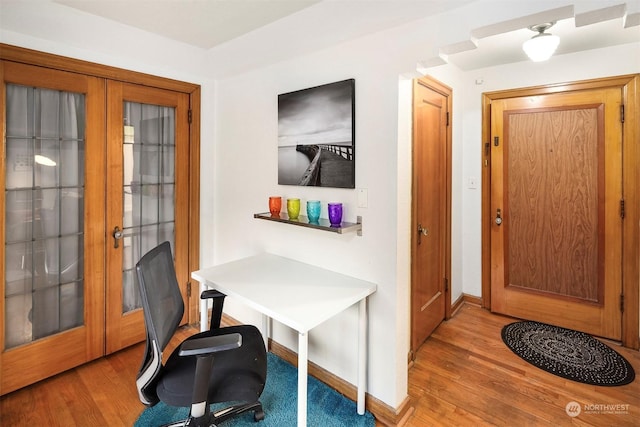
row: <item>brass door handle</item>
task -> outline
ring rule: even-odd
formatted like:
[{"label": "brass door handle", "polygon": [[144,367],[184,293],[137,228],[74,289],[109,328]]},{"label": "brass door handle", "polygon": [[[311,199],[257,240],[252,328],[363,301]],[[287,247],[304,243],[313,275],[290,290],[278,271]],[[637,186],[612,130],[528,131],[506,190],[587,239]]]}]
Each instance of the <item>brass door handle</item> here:
[{"label": "brass door handle", "polygon": [[418,244],[421,244],[421,237],[424,236],[428,236],[429,232],[428,228],[423,228],[421,224],[418,224],[418,229],[417,227],[418,235]]},{"label": "brass door handle", "polygon": [[119,240],[123,238],[124,235],[122,230],[117,226],[113,229],[112,235],[114,239],[114,248],[118,248],[119,246]]}]

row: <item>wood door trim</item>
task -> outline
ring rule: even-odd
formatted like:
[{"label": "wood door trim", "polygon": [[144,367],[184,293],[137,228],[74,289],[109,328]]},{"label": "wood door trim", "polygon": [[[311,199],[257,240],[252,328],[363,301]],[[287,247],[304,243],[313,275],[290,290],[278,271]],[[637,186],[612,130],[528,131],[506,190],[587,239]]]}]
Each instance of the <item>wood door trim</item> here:
[{"label": "wood door trim", "polygon": [[626,216],[623,222],[623,289],[625,301],[625,307],[622,327],[623,345],[637,350],[640,346],[640,202],[640,146],[638,142],[640,138],[640,73],[629,77],[628,82],[622,87],[625,110],[625,121],[623,125],[623,193],[625,198]]},{"label": "wood door trim", "polygon": [[[191,112],[191,120],[189,128],[189,171],[188,219],[188,259],[187,263],[189,272],[196,271],[200,268],[199,260],[200,256],[200,177],[200,134],[201,120],[200,116],[201,106],[201,90],[199,86],[190,93],[190,102],[189,109]],[[190,280],[189,284],[190,294],[188,294],[187,321],[191,324],[199,323],[199,303],[200,299],[198,282]]]},{"label": "wood door trim", "polygon": [[623,222],[623,233],[622,286],[624,298],[624,310],[622,314],[622,345],[638,350],[640,343],[640,224],[640,147],[637,142],[640,137],[640,74],[634,74],[605,78],[483,93],[482,98],[482,227],[482,303],[484,308],[491,308],[491,220],[492,216],[490,192],[491,186],[490,175],[491,165],[490,150],[486,150],[486,144],[491,144],[491,102],[499,99],[604,88],[621,88],[624,107],[623,140],[623,192],[625,203],[625,218]]},{"label": "wood door trim", "polygon": [[199,89],[199,85],[119,68],[52,54],[6,44],[0,43],[0,59],[59,70],[72,72],[112,80],[149,86],[185,93],[190,93]]}]

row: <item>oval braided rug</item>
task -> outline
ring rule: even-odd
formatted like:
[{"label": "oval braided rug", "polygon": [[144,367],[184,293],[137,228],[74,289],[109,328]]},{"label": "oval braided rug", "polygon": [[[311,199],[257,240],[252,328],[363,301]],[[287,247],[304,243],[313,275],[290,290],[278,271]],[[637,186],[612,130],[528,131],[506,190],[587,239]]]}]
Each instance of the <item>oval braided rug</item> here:
[{"label": "oval braided rug", "polygon": [[502,330],[502,338],[506,345],[517,355],[533,365],[546,371],[564,378],[583,383],[602,386],[616,386],[628,384],[634,381],[635,375],[634,369],[625,358],[608,346],[588,334],[572,330],[532,321],[520,321],[504,326]]}]

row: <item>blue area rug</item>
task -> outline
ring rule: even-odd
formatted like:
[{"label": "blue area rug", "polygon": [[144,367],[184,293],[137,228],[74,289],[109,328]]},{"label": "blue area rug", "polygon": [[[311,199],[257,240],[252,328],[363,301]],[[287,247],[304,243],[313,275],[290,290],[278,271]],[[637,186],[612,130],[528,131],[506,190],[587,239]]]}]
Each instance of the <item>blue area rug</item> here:
[{"label": "blue area rug", "polygon": [[[297,423],[297,369],[292,365],[271,353],[267,353],[267,383],[260,399],[265,413],[265,420],[256,423],[253,418],[253,412],[249,412],[223,422],[219,426],[250,427],[294,427]],[[309,375],[308,380],[308,402],[307,425],[311,427],[375,427],[375,420],[372,414],[366,410],[365,415],[358,415],[356,411],[356,403],[348,399],[318,380]],[[187,418],[189,408],[180,408],[168,406],[161,402],[153,407],[145,409],[136,422],[135,427],[153,427]],[[212,405],[213,412],[225,405]]]}]

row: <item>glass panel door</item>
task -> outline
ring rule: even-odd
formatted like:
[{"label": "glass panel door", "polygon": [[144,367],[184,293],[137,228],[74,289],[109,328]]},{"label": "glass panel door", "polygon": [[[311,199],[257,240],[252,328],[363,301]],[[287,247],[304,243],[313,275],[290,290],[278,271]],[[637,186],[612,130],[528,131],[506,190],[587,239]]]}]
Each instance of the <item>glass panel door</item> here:
[{"label": "glass panel door", "polygon": [[[164,241],[170,241],[177,265],[185,265],[178,270],[184,275],[186,268],[186,251],[187,219],[179,200],[179,188],[186,196],[188,183],[186,178],[188,151],[188,96],[178,93],[109,81],[108,90],[110,105],[108,120],[108,163],[111,169],[108,175],[108,222],[111,228],[111,242],[107,251],[108,268],[107,315],[107,354],[145,339],[144,324],[134,264],[147,252]],[[186,296],[186,279],[183,290]]]},{"label": "glass panel door", "polygon": [[[102,230],[89,224],[104,224],[104,199],[95,196],[104,186],[103,172],[104,144],[94,130],[104,128],[104,87],[100,80],[67,73],[11,63],[1,63],[3,79],[1,92],[4,139],[2,148],[4,152],[1,177],[3,191],[0,206],[5,214],[1,237],[3,242],[0,269],[3,277],[0,310],[2,321],[0,336],[0,394],[4,394],[100,356],[104,349],[104,288],[104,240]],[[100,175],[84,174],[89,169]]]}]

